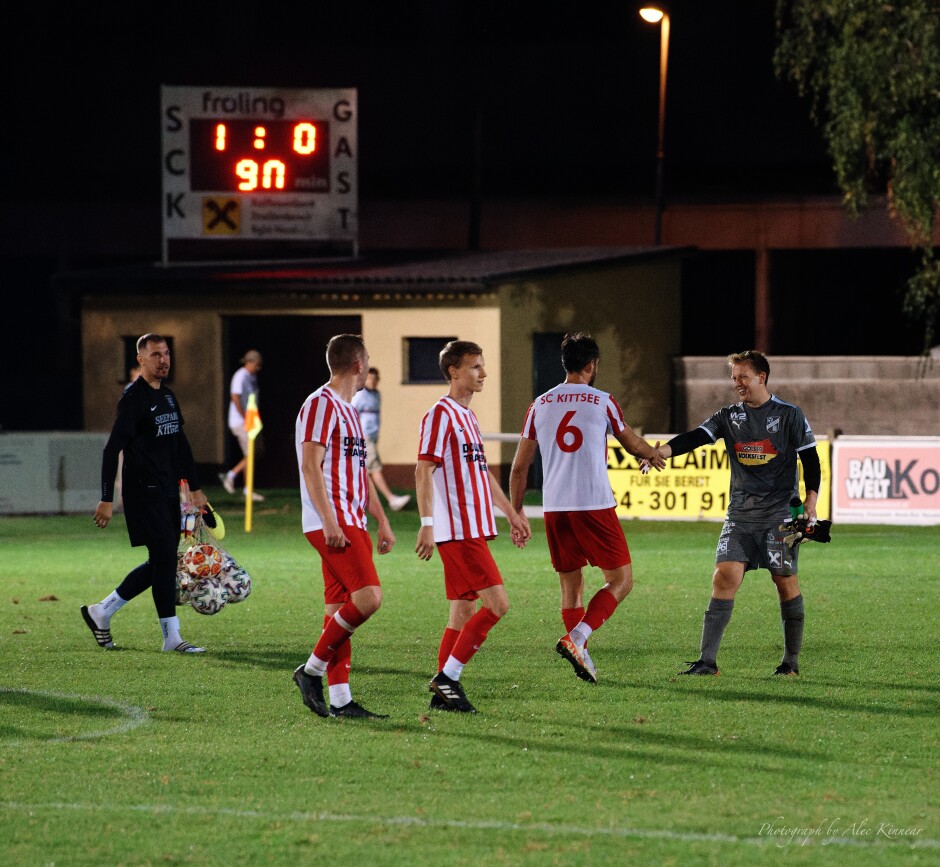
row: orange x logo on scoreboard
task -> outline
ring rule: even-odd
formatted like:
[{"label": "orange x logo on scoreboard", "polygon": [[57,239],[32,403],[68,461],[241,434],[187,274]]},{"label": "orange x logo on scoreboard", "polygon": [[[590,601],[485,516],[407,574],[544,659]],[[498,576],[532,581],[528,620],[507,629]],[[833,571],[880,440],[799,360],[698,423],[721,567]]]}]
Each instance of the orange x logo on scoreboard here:
[{"label": "orange x logo on scoreboard", "polygon": [[214,198],[208,197],[203,199],[203,235],[235,235],[240,233],[240,200],[230,198]]}]

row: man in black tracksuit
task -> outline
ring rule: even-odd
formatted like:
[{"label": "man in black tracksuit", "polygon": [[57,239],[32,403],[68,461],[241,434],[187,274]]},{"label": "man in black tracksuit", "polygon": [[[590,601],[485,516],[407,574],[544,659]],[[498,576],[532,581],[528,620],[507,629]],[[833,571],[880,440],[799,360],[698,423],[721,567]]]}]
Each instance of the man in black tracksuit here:
[{"label": "man in black tracksuit", "polygon": [[112,518],[114,490],[119,455],[123,451],[122,492],[127,529],[132,547],[146,546],[149,559],[129,573],[115,590],[99,603],[80,608],[83,618],[100,646],[106,648],[114,647],[110,629],[111,616],[130,600],[150,587],[161,627],[164,651],[203,652],[181,638],[179,619],[176,615],[176,575],[181,513],[179,495],[180,480],[187,479],[195,506],[205,507],[206,499],[200,488],[191,449],[184,432],[182,414],[174,394],[164,383],[170,370],[170,352],[165,338],[153,333],[142,335],[137,344],[141,375],[126,387],[119,401],[116,419],[103,453],[102,470],[102,495],[94,514],[95,525],[105,528]]}]

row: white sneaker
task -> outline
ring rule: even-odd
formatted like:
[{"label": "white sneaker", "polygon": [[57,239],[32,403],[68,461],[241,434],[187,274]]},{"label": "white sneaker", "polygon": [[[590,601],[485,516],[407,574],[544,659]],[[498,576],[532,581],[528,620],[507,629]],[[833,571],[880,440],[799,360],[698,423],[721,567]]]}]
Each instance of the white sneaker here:
[{"label": "white sneaker", "polygon": [[393,496],[389,502],[390,508],[394,511],[399,511],[411,501],[411,495],[401,495],[399,496]]},{"label": "white sneaker", "polygon": [[[258,492],[254,491],[252,494],[252,502],[256,502],[260,503],[265,501],[265,497]],[[247,489],[243,489],[243,495],[247,497]]]},{"label": "white sneaker", "polygon": [[226,473],[219,473],[218,477],[225,491],[230,494],[234,494],[235,492],[234,480]]}]

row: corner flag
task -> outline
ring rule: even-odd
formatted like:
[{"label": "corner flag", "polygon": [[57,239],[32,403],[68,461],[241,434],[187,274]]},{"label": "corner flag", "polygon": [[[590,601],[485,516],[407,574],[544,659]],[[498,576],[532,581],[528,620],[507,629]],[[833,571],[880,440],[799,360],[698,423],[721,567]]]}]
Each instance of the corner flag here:
[{"label": "corner flag", "polygon": [[255,440],[263,427],[258,410],[256,397],[254,393],[248,396],[247,405],[244,417],[244,428],[249,439],[245,476],[246,485],[245,490],[246,503],[245,508],[245,532],[251,532],[252,526],[252,506],[254,487],[254,452]]},{"label": "corner flag", "polygon": [[256,397],[254,393],[248,396],[247,406],[244,418],[244,427],[250,440],[254,440],[261,431],[263,426],[258,409]]}]

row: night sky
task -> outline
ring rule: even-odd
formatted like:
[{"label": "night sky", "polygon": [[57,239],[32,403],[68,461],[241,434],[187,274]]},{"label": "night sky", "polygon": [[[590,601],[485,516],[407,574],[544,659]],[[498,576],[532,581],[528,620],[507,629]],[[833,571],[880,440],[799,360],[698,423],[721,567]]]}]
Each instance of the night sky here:
[{"label": "night sky", "polygon": [[[472,184],[475,117],[482,118],[482,189],[484,196],[593,196],[648,200],[653,191],[658,103],[659,28],[640,21],[637,2],[436,2],[252,4],[247,8],[195,2],[178,11],[163,4],[129,5],[110,15],[105,7],[70,6],[42,21],[21,10],[15,28],[30,51],[16,66],[18,78],[39,85],[17,110],[19,135],[7,143],[14,157],[3,195],[86,201],[160,197],[159,85],[224,86],[356,87],[359,99],[359,193],[363,197],[465,196]],[[773,74],[772,56],[775,44],[773,0],[686,0],[672,4],[666,136],[667,192],[673,198],[831,193],[835,190],[819,132],[809,119],[809,103]],[[18,169],[38,159],[53,170],[34,175]]]}]

